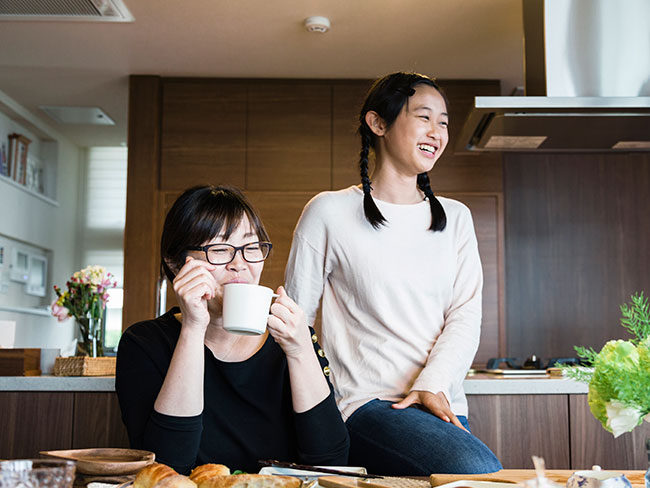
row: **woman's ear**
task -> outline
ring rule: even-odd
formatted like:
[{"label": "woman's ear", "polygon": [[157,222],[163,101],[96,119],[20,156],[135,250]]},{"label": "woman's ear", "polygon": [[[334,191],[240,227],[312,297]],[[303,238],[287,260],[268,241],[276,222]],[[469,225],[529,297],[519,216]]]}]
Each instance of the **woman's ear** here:
[{"label": "woman's ear", "polygon": [[372,131],[376,136],[381,136],[385,135],[386,131],[386,125],[383,119],[374,111],[368,111],[365,116],[365,120],[367,124]]}]

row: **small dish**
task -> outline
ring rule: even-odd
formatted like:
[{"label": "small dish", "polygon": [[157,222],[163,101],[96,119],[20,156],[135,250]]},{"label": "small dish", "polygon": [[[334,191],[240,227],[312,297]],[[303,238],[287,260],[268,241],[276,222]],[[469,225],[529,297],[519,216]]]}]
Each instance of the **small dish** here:
[{"label": "small dish", "polygon": [[84,449],[41,451],[42,456],[72,460],[77,462],[77,472],[88,475],[97,475],[101,476],[114,475],[127,475],[135,473],[144,467],[154,462],[155,456],[153,452],[131,449],[105,448],[96,448],[94,449]]}]

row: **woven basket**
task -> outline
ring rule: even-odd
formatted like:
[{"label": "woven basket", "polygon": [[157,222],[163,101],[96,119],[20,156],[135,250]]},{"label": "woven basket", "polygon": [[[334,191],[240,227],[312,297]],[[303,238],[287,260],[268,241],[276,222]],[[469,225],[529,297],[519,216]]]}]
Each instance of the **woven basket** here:
[{"label": "woven basket", "polygon": [[56,357],[54,367],[54,376],[111,376],[115,375],[116,367],[116,357],[98,357],[76,356],[70,357]]}]

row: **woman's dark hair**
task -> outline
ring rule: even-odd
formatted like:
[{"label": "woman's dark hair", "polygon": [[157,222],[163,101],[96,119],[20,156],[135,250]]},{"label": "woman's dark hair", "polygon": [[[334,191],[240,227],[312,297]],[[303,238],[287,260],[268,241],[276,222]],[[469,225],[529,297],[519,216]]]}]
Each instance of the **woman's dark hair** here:
[{"label": "woman's dark hair", "polygon": [[224,186],[201,186],[188,189],[177,199],[167,214],[163,228],[161,240],[161,268],[169,280],[173,281],[177,272],[184,264],[189,247],[201,246],[206,242],[221,234],[227,239],[236,229],[243,218],[247,216],[253,230],[261,241],[269,241],[269,237],[256,211],[242,192],[235,188]]},{"label": "woman's dark hair", "polygon": [[[396,72],[385,76],[375,81],[369,91],[359,117],[360,124],[358,131],[361,137],[360,168],[362,187],[364,194],[364,212],[367,219],[374,228],[385,225],[386,220],[381,213],[371,195],[371,182],[368,175],[368,159],[371,148],[375,149],[376,143],[376,136],[367,123],[365,119],[367,112],[374,111],[380,116],[388,129],[393,124],[410,96],[415,93],[415,88],[419,85],[426,85],[434,88],[440,93],[448,108],[448,100],[444,93],[436,82],[427,76],[415,73]],[[427,172],[417,175],[417,185],[425,194],[430,204],[432,217],[430,230],[441,231],[446,227],[446,215],[442,206],[435,196],[430,186]]]}]

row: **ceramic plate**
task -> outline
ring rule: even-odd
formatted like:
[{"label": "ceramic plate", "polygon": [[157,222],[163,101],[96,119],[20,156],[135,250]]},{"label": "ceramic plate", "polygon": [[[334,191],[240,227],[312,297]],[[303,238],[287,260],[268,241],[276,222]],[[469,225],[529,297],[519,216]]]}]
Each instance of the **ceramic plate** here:
[{"label": "ceramic plate", "polygon": [[154,462],[155,457],[154,453],[147,451],[128,449],[104,448],[90,449],[61,450],[51,451],[41,451],[40,454],[44,456],[67,459],[72,460],[77,462],[77,471],[82,474],[93,475],[123,475],[134,474],[144,467]]},{"label": "ceramic plate", "polygon": [[[312,471],[302,470],[290,468],[276,467],[267,467],[262,467],[258,474],[285,475],[298,477],[307,482],[316,480],[321,476],[332,476],[328,474]],[[366,467],[335,466],[319,466],[321,467],[363,474],[367,473]],[[322,488],[317,483],[311,486],[313,488]]]}]

